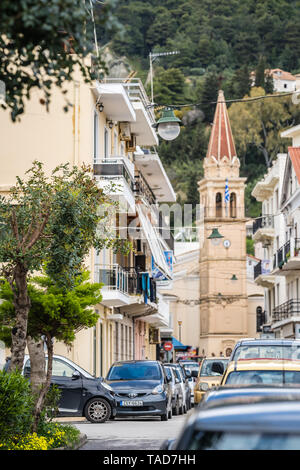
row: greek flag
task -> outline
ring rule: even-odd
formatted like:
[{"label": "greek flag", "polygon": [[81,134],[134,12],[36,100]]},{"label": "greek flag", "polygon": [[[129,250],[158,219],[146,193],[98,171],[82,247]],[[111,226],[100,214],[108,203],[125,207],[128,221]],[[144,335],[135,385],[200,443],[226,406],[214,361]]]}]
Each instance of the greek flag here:
[{"label": "greek flag", "polygon": [[226,205],[230,200],[229,189],[228,184],[228,180],[226,177],[225,188],[225,199]]}]

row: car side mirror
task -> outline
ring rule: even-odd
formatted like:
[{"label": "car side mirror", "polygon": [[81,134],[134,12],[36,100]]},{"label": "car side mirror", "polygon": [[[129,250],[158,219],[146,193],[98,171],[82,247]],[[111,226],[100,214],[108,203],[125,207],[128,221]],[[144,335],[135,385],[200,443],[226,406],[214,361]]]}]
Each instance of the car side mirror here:
[{"label": "car side mirror", "polygon": [[177,384],[181,382],[180,381],[177,377],[175,380],[176,385]]},{"label": "car side mirror", "polygon": [[169,383],[173,380],[172,379],[171,375],[166,375],[166,382]]},{"label": "car side mirror", "polygon": [[213,362],[212,365],[212,369],[211,367],[212,372],[219,373],[217,374],[223,375],[224,371],[224,366],[222,362]]},{"label": "car side mirror", "polygon": [[76,380],[80,378],[81,377],[81,373],[80,375],[79,371],[75,370],[72,375],[72,380]]},{"label": "car side mirror", "polygon": [[191,371],[189,370],[185,370],[185,373],[187,378],[191,378],[192,376]]},{"label": "car side mirror", "polygon": [[194,370],[192,370],[191,375],[193,377],[197,378],[198,376],[198,371]]}]

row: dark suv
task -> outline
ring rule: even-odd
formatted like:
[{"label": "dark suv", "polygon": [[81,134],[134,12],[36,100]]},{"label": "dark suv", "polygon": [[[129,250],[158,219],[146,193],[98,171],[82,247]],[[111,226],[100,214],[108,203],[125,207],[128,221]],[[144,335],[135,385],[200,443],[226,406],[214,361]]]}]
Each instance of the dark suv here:
[{"label": "dark suv", "polygon": [[169,379],[166,374],[163,366],[160,361],[143,360],[133,360],[131,361],[125,361],[115,362],[111,367],[105,380],[106,384],[113,388],[116,397],[117,405],[117,416],[160,416],[162,421],[166,421],[172,417],[172,391],[169,383]]},{"label": "dark suv", "polygon": [[[91,423],[102,423],[115,416],[116,412],[116,403],[113,389],[108,385],[103,382],[103,379],[94,377],[72,361],[62,356],[54,355],[52,366],[52,375],[51,384],[57,385],[61,392],[59,404],[59,416],[85,416]],[[24,361],[23,375],[29,378],[31,369],[29,356],[26,355]]]}]

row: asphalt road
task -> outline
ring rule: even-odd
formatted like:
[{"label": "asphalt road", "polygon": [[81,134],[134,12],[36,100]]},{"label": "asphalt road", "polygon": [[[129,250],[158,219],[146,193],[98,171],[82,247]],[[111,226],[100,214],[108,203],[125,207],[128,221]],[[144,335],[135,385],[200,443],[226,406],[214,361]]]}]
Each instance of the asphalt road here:
[{"label": "asphalt road", "polygon": [[87,436],[87,443],[82,446],[79,450],[159,450],[163,441],[169,438],[176,438],[181,430],[187,417],[193,410],[189,410],[188,414],[176,416],[166,422],[162,422],[159,418],[121,418],[101,424],[90,423],[84,419],[77,420],[72,422],[81,432]]}]

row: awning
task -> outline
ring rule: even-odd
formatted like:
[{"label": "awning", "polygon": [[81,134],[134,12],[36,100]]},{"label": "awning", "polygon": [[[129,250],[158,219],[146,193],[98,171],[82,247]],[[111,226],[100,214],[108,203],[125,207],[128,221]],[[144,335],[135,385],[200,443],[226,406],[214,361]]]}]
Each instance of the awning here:
[{"label": "awning", "polygon": [[172,337],[172,343],[175,350],[178,350],[185,351],[190,348],[192,347],[189,345],[184,345],[174,337]]},{"label": "awning", "polygon": [[148,242],[150,247],[151,252],[153,257],[154,263],[157,267],[168,279],[172,279],[172,274],[166,261],[163,249],[159,241],[158,235],[155,229],[151,223],[149,219],[144,213],[142,209],[141,204],[136,204],[137,211],[144,235]]}]

